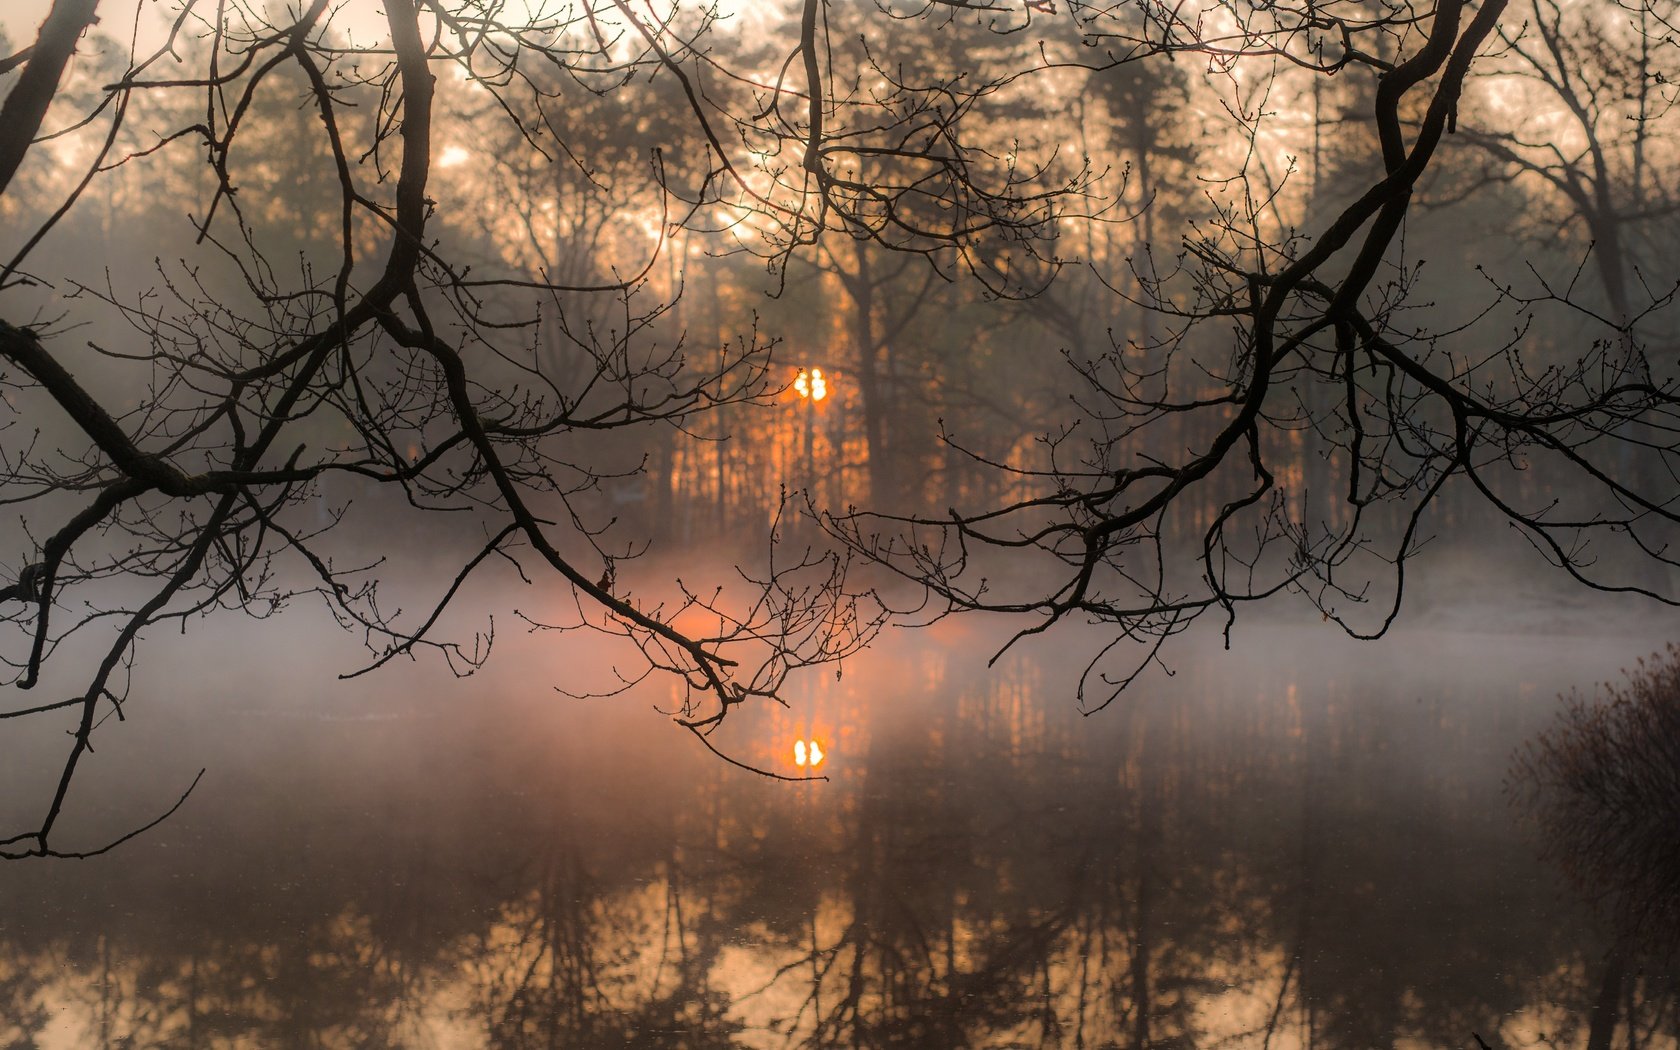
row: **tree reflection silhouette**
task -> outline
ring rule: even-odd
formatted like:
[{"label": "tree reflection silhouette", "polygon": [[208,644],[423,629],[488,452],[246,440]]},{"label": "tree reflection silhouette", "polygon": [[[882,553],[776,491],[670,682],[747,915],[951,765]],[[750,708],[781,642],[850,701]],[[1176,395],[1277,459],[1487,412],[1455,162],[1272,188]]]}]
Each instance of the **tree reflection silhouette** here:
[{"label": "tree reflection silhouette", "polygon": [[[877,673],[849,675],[812,701],[853,731],[829,783],[779,785],[738,778],[686,752],[635,758],[561,717],[443,718],[411,725],[341,723],[346,755],[380,741],[383,767],[320,755],[292,781],[253,767],[252,782],[276,784],[268,841],[209,857],[190,875],[170,861],[199,836],[232,839],[217,823],[253,813],[252,801],[229,789],[226,814],[195,811],[125,856],[122,881],[91,868],[0,870],[10,907],[0,959],[0,1044],[169,1045],[608,1047],[1312,1047],[1463,1046],[1474,1031],[1503,1046],[1573,1046],[1587,1041],[1605,939],[1587,913],[1556,908],[1557,891],[1498,808],[1498,765],[1487,752],[1508,706],[1471,708],[1383,688],[1393,670],[1183,669],[1171,686],[1083,722],[1053,699],[1071,694],[1061,668],[1012,658],[988,678],[945,653],[924,649]],[[1671,1042],[1677,1030],[1671,973],[1650,965],[1616,984],[1619,1045]],[[435,755],[479,752],[480,764],[446,779],[429,774]],[[300,742],[277,730],[270,762],[292,762]],[[914,707],[896,701],[903,688],[926,692]]]}]

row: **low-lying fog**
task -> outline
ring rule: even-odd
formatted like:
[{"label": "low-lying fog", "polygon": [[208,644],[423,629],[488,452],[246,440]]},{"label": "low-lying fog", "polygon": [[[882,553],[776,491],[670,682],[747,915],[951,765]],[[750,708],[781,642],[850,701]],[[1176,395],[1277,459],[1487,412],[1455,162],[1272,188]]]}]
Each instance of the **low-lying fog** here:
[{"label": "low-lying fog", "polygon": [[[1325,624],[1240,619],[1227,652],[1215,630],[1198,630],[1167,649],[1172,676],[1152,672],[1105,711],[1085,718],[1072,701],[1079,671],[1101,633],[1081,628],[1016,648],[988,670],[1003,625],[968,618],[886,635],[865,657],[797,679],[784,708],[744,706],[713,737],[731,755],[795,776],[794,742],[817,740],[827,781],[777,783],[725,765],[662,715],[667,682],[611,700],[571,700],[552,686],[607,680],[598,639],[498,630],[496,658],[475,677],[454,680],[428,660],[342,683],[334,673],[357,666],[356,644],[300,611],[265,623],[223,618],[179,638],[155,631],[137,663],[127,722],[105,726],[69,798],[70,848],[93,846],[163,811],[203,767],[199,788],[165,824],[95,860],[1,865],[0,1042],[44,1046],[908,1045],[1467,1045],[1471,1031],[1511,1046],[1583,1044],[1612,934],[1548,866],[1503,787],[1512,752],[1553,718],[1559,692],[1590,688],[1668,640],[1673,617],[1531,590],[1515,579],[1489,590],[1467,564],[1424,594],[1391,638],[1355,644]],[[6,816],[31,814],[64,746],[61,725],[7,737]],[[1672,1039],[1675,985],[1657,967],[1625,980],[1619,1017]],[[1444,602],[1449,580],[1472,584],[1463,602]]]}]

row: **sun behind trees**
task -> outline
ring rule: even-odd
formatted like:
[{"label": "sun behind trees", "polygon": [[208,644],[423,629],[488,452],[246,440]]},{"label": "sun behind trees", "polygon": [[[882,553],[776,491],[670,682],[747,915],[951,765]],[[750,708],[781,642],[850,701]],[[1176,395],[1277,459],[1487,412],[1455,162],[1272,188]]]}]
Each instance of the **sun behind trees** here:
[{"label": "sun behind trees", "polygon": [[[144,5],[132,47],[93,36],[95,0],[59,0],[31,46],[7,58],[0,124],[0,348],[6,409],[0,497],[21,513],[0,584],[14,683],[54,691],[0,715],[65,721],[67,757],[36,822],[0,834],[5,856],[87,854],[55,836],[96,729],[125,714],[127,670],[147,628],[231,610],[264,617],[307,597],[368,643],[367,669],[427,650],[458,674],[483,662],[491,638],[437,633],[478,577],[539,586],[526,625],[607,632],[625,645],[615,690],[668,675],[678,721],[702,739],[747,700],[775,701],[791,673],[855,655],[891,616],[859,564],[908,578],[915,621],[967,609],[1015,613],[1033,634],[1071,616],[1111,623],[1116,641],[1092,666],[1103,703],[1199,614],[1296,593],[1353,634],[1382,634],[1399,609],[1407,562],[1434,528],[1512,527],[1582,583],[1666,598],[1673,497],[1674,261],[1652,237],[1598,293],[1576,285],[1600,211],[1557,209],[1560,233],[1513,267],[1483,267],[1468,236],[1423,260],[1410,248],[1409,223],[1477,221],[1508,235],[1549,179],[1520,127],[1519,88],[1473,75],[1528,58],[1524,17],[1503,0],[1411,6],[1092,5],[1070,2],[697,5],[588,0],[555,7],[449,0],[256,5]],[[1643,47],[1632,191],[1673,170],[1665,8],[1604,6],[1607,19]],[[723,537],[744,560],[730,587],[633,579],[633,560],[655,545]],[[389,548],[417,547],[442,578],[417,614],[388,595],[413,584],[355,533],[371,522]],[[1444,162],[1453,134],[1479,150],[1477,177]],[[820,407],[790,388],[814,367],[832,384]],[[805,506],[835,543],[792,520]]]}]

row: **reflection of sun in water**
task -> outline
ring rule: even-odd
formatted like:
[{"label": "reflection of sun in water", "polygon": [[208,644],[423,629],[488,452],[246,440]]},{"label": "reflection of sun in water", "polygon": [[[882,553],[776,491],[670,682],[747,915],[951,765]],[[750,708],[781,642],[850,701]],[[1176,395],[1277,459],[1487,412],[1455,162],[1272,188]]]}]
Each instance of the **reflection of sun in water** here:
[{"label": "reflection of sun in water", "polygon": [[441,154],[438,161],[439,167],[447,168],[459,165],[469,159],[471,155],[469,151],[459,146],[448,146]]},{"label": "reflection of sun in water", "polygon": [[808,742],[803,740],[796,741],[794,745],[794,752],[795,764],[800,767],[814,767],[820,764],[825,758],[825,754],[816,740],[812,739]]}]

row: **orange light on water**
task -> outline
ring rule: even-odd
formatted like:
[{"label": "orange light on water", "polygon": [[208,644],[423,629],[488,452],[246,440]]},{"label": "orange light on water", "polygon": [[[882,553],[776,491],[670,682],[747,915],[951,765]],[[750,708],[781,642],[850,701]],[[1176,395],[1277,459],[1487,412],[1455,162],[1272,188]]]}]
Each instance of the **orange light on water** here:
[{"label": "orange light on water", "polygon": [[799,740],[794,743],[794,752],[795,764],[800,767],[814,767],[820,764],[825,758],[825,754],[816,740],[813,739],[809,741]]}]

